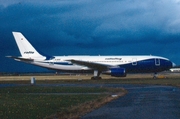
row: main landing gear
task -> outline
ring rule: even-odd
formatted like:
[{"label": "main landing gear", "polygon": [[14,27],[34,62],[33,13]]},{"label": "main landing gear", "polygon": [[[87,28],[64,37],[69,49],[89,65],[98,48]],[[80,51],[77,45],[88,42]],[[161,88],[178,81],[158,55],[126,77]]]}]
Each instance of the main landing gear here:
[{"label": "main landing gear", "polygon": [[93,77],[95,76],[91,77],[91,80],[99,80],[103,78],[96,76],[97,77]]},{"label": "main landing gear", "polygon": [[94,70],[94,76],[90,78],[92,79],[90,80],[98,80],[102,79],[100,76],[100,71],[96,70]]}]

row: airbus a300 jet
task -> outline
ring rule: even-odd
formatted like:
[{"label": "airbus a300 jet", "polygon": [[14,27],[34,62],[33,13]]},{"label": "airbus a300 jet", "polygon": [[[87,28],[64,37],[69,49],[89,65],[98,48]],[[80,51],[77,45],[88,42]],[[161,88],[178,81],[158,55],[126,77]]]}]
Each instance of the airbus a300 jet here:
[{"label": "airbus a300 jet", "polygon": [[71,72],[91,72],[95,75],[90,79],[101,79],[100,75],[102,74],[106,74],[110,75],[114,77],[124,77],[129,73],[152,73],[156,74],[163,71],[168,70],[174,66],[176,65],[168,59],[163,57],[157,56],[153,56],[149,55],[141,56],[52,56],[40,54],[20,32],[12,32],[20,52],[21,56],[8,56],[6,57],[12,58],[18,61],[50,69],[58,71]]}]

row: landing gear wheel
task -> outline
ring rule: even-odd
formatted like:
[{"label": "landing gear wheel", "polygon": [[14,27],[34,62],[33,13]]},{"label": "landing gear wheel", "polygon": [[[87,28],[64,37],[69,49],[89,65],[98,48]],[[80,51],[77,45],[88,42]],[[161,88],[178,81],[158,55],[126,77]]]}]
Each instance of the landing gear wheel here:
[{"label": "landing gear wheel", "polygon": [[96,77],[96,80],[101,80],[103,78],[99,77]]},{"label": "landing gear wheel", "polygon": [[91,80],[99,80],[103,78],[100,77],[91,77]]},{"label": "landing gear wheel", "polygon": [[156,73],[154,73],[153,79],[157,79],[158,78],[158,74]]},{"label": "landing gear wheel", "polygon": [[157,76],[153,76],[153,79],[157,79]]}]

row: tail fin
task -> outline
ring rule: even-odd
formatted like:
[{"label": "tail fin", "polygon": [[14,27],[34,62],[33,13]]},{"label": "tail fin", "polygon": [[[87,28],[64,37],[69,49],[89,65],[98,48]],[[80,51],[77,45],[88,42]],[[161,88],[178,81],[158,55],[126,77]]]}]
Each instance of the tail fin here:
[{"label": "tail fin", "polygon": [[45,57],[38,53],[36,50],[29,42],[20,32],[12,32],[16,42],[18,46],[20,52],[23,58],[41,59],[42,57],[44,60]]}]

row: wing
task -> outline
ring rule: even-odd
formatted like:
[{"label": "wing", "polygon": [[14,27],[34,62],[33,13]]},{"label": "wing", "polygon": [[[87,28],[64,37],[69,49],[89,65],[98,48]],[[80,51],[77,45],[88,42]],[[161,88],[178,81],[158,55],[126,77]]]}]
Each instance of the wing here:
[{"label": "wing", "polygon": [[110,68],[114,67],[118,67],[120,66],[116,66],[103,64],[92,62],[85,61],[75,60],[67,60],[70,61],[74,64],[86,66],[90,68],[102,71],[108,70]]}]

